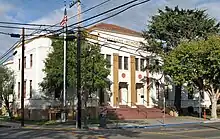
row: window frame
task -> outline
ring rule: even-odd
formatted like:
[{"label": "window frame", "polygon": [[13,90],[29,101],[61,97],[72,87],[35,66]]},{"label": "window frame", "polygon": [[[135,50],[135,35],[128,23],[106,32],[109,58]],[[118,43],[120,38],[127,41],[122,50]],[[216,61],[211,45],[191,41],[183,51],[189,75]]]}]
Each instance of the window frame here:
[{"label": "window frame", "polygon": [[120,56],[118,58],[118,69],[123,69],[123,58],[124,57]]},{"label": "window frame", "polygon": [[[140,70],[143,71],[144,71],[145,65],[145,59],[141,58],[140,61]],[[142,62],[143,62],[143,63],[142,64]]]},{"label": "window frame", "polygon": [[135,58],[135,70],[138,71],[139,71],[139,58]]},{"label": "window frame", "polygon": [[106,54],[106,59],[109,63],[107,64],[110,64],[105,67],[110,68],[111,68],[111,62],[112,64],[111,60],[112,56],[110,54]]},{"label": "window frame", "polygon": [[32,68],[33,64],[33,54],[30,54],[30,68]]},{"label": "window frame", "polygon": [[128,68],[128,60],[129,58],[125,56],[124,57],[124,70],[128,70],[129,66]]},{"label": "window frame", "polygon": [[32,97],[33,93],[32,95],[33,91],[32,92],[33,88],[33,81],[32,80],[28,81],[31,82],[29,84],[30,94],[30,98],[32,98]]}]

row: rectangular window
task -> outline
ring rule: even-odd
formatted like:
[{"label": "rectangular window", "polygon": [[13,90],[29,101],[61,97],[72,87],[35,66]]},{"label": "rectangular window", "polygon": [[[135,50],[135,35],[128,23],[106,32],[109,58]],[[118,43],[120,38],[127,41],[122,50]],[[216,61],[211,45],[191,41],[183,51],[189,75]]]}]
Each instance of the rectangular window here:
[{"label": "rectangular window", "polygon": [[34,66],[33,65],[33,54],[30,54],[30,67]]},{"label": "rectangular window", "polygon": [[18,82],[18,99],[20,99],[20,89],[21,85],[20,87],[20,82]]},{"label": "rectangular window", "polygon": [[200,95],[201,99],[204,99],[204,92],[202,91],[201,90]]},{"label": "rectangular window", "polygon": [[193,92],[188,92],[188,99],[193,99]]},{"label": "rectangular window", "polygon": [[136,71],[139,71],[139,59],[137,58],[135,58],[135,63]]},{"label": "rectangular window", "polygon": [[128,57],[124,57],[124,70],[128,70]]},{"label": "rectangular window", "polygon": [[145,67],[144,64],[145,60],[144,59],[140,59],[140,70],[143,71],[144,71]]},{"label": "rectangular window", "polygon": [[18,64],[18,68],[20,71],[20,59],[17,61],[19,62]]},{"label": "rectangular window", "polygon": [[108,62],[107,68],[111,68],[111,55],[106,55],[106,58]]},{"label": "rectangular window", "polygon": [[32,80],[30,80],[30,98],[32,98]]},{"label": "rectangular window", "polygon": [[59,99],[61,95],[61,92],[60,91],[56,89],[55,92],[55,99]]},{"label": "rectangular window", "polygon": [[24,81],[24,98],[26,98],[26,81]]},{"label": "rectangular window", "polygon": [[120,65],[118,65],[120,70],[121,68],[122,70],[122,56],[119,56],[119,59],[118,64]]},{"label": "rectangular window", "polygon": [[26,57],[24,57],[24,68],[26,68]]},{"label": "rectangular window", "polygon": [[168,100],[169,98],[169,86],[167,86],[169,85],[165,86],[165,99]]}]

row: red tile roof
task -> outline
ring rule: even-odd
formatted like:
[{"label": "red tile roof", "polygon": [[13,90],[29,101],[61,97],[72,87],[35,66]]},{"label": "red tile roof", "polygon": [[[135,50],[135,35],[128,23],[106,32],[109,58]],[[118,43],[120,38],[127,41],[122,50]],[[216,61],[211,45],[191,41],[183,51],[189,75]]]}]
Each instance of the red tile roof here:
[{"label": "red tile roof", "polygon": [[133,30],[122,27],[117,25],[104,23],[101,23],[97,24],[87,29],[90,31],[95,30],[101,30],[111,32],[117,33],[121,34],[134,36],[141,37],[142,35],[141,33]]}]

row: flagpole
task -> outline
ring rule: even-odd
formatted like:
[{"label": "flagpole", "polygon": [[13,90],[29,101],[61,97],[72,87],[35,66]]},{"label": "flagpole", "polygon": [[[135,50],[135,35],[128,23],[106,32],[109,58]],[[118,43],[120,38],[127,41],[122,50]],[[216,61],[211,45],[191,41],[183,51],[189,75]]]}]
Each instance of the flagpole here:
[{"label": "flagpole", "polygon": [[[66,71],[66,61],[67,63],[66,59],[67,55],[66,57],[67,53],[67,38],[66,40],[67,34],[67,20],[64,27],[64,59],[63,74],[63,81],[64,79],[63,86],[63,111],[64,109],[62,120],[63,118],[63,122],[67,121],[66,120],[66,80],[67,82],[66,78],[66,74],[67,76]],[[65,7],[64,16],[66,16],[67,16],[66,5],[65,3]],[[67,17],[63,17],[65,18]]]}]

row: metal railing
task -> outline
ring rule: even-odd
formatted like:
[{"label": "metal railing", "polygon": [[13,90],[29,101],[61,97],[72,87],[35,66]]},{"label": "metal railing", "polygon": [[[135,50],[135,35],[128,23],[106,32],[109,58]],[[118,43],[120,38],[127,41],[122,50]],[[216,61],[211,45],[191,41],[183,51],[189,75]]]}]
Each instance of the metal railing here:
[{"label": "metal railing", "polygon": [[[127,107],[131,108],[127,105],[130,103],[132,107],[132,105],[136,106],[138,113],[143,112],[144,112],[144,113],[146,116],[147,119],[148,114],[144,109],[139,107],[136,103],[132,102],[128,102],[122,99],[120,100],[126,103],[126,107]],[[119,102],[117,102],[118,104],[119,104]],[[119,106],[119,105],[118,105],[118,106]]]}]

